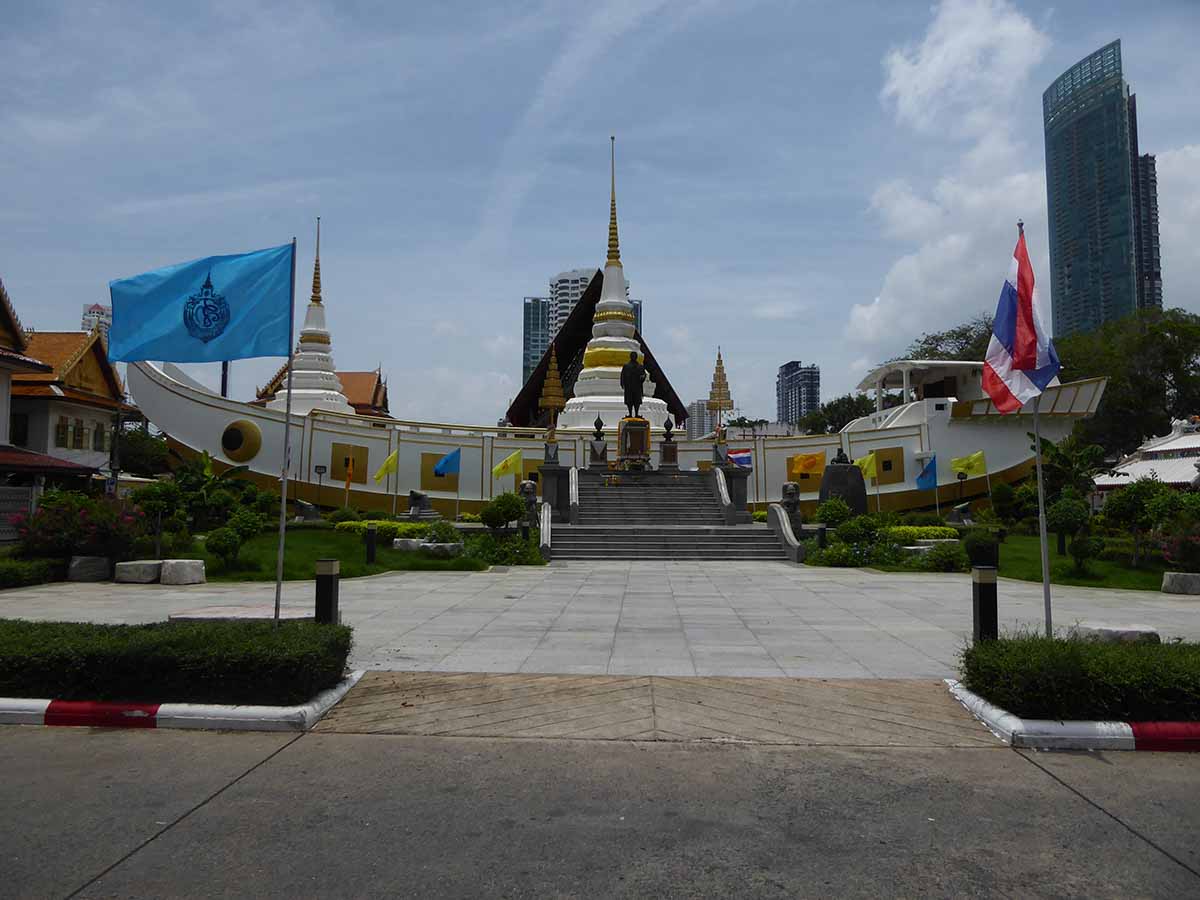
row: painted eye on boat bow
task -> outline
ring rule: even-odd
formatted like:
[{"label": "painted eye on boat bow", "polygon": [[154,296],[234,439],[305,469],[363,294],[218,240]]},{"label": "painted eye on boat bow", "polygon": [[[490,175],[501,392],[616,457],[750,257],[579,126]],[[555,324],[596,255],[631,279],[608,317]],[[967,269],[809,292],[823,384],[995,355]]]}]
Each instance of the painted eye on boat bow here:
[{"label": "painted eye on boat bow", "polygon": [[243,419],[232,422],[225,429],[221,438],[222,451],[231,460],[241,463],[249,462],[257,455],[261,447],[262,435],[258,425],[252,421]]}]

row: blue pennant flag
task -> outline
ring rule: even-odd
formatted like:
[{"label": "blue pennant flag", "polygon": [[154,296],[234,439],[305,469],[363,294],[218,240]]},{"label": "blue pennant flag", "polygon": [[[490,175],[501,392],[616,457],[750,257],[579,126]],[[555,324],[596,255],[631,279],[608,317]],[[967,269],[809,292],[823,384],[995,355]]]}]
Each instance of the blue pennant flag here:
[{"label": "blue pennant flag", "polygon": [[461,448],[458,448],[443,456],[434,466],[434,476],[444,476],[450,474],[458,474],[460,470],[461,456]]},{"label": "blue pennant flag", "polygon": [[208,257],[109,282],[113,310],[109,336],[109,356],[112,361],[140,361],[207,362],[269,356],[288,356],[291,340],[290,314],[293,296],[294,248],[292,243],[244,254]]},{"label": "blue pennant flag", "polygon": [[916,485],[919,490],[932,490],[937,488],[937,474],[936,455],[932,455],[921,471],[916,480]]}]

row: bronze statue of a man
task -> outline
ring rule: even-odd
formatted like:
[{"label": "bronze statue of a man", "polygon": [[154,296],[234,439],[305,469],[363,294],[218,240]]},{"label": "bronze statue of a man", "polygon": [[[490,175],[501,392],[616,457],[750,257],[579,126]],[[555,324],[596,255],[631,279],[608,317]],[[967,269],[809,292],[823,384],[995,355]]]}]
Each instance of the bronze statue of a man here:
[{"label": "bronze statue of a man", "polygon": [[624,401],[631,418],[639,417],[640,406],[643,401],[643,386],[646,376],[644,367],[637,362],[637,353],[631,350],[629,361],[621,368],[620,383],[623,391]]}]

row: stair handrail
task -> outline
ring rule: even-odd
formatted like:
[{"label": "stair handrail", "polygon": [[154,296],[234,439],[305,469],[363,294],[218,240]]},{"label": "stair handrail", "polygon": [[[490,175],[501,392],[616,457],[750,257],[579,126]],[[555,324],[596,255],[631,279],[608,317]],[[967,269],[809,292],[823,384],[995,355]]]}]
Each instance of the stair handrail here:
[{"label": "stair handrail", "polygon": [[714,475],[718,498],[726,524],[736,524],[736,512],[731,501],[724,473],[720,467],[713,465],[710,470]]},{"label": "stair handrail", "polygon": [[768,506],[768,524],[780,540],[790,561],[794,563],[802,563],[805,555],[805,547],[797,540],[788,514],[779,503],[773,503]]},{"label": "stair handrail", "polygon": [[539,550],[543,558],[547,560],[551,559],[551,550],[552,508],[549,502],[541,502],[539,512]]},{"label": "stair handrail", "polygon": [[578,524],[579,520],[579,494],[578,471],[578,467],[572,467],[569,471],[569,509],[568,520],[570,524]]}]

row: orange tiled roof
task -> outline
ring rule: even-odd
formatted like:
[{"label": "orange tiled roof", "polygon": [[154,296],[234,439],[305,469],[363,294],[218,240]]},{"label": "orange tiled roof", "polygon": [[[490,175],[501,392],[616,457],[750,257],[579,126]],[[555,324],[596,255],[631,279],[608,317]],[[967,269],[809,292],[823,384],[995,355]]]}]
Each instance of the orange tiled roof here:
[{"label": "orange tiled roof", "polygon": [[[379,369],[369,371],[335,371],[349,403],[361,414],[377,411],[387,413],[387,388]],[[286,371],[286,363],[264,387],[257,391],[257,401],[264,402],[272,398],[281,387]]]},{"label": "orange tiled roof", "polygon": [[[137,412],[137,407],[130,404],[116,401],[111,398],[92,394],[67,387],[62,387],[49,383],[25,384],[14,381],[11,390],[12,396],[40,397],[60,399],[113,410],[120,409],[127,412]],[[25,380],[23,374],[20,379]]]}]

